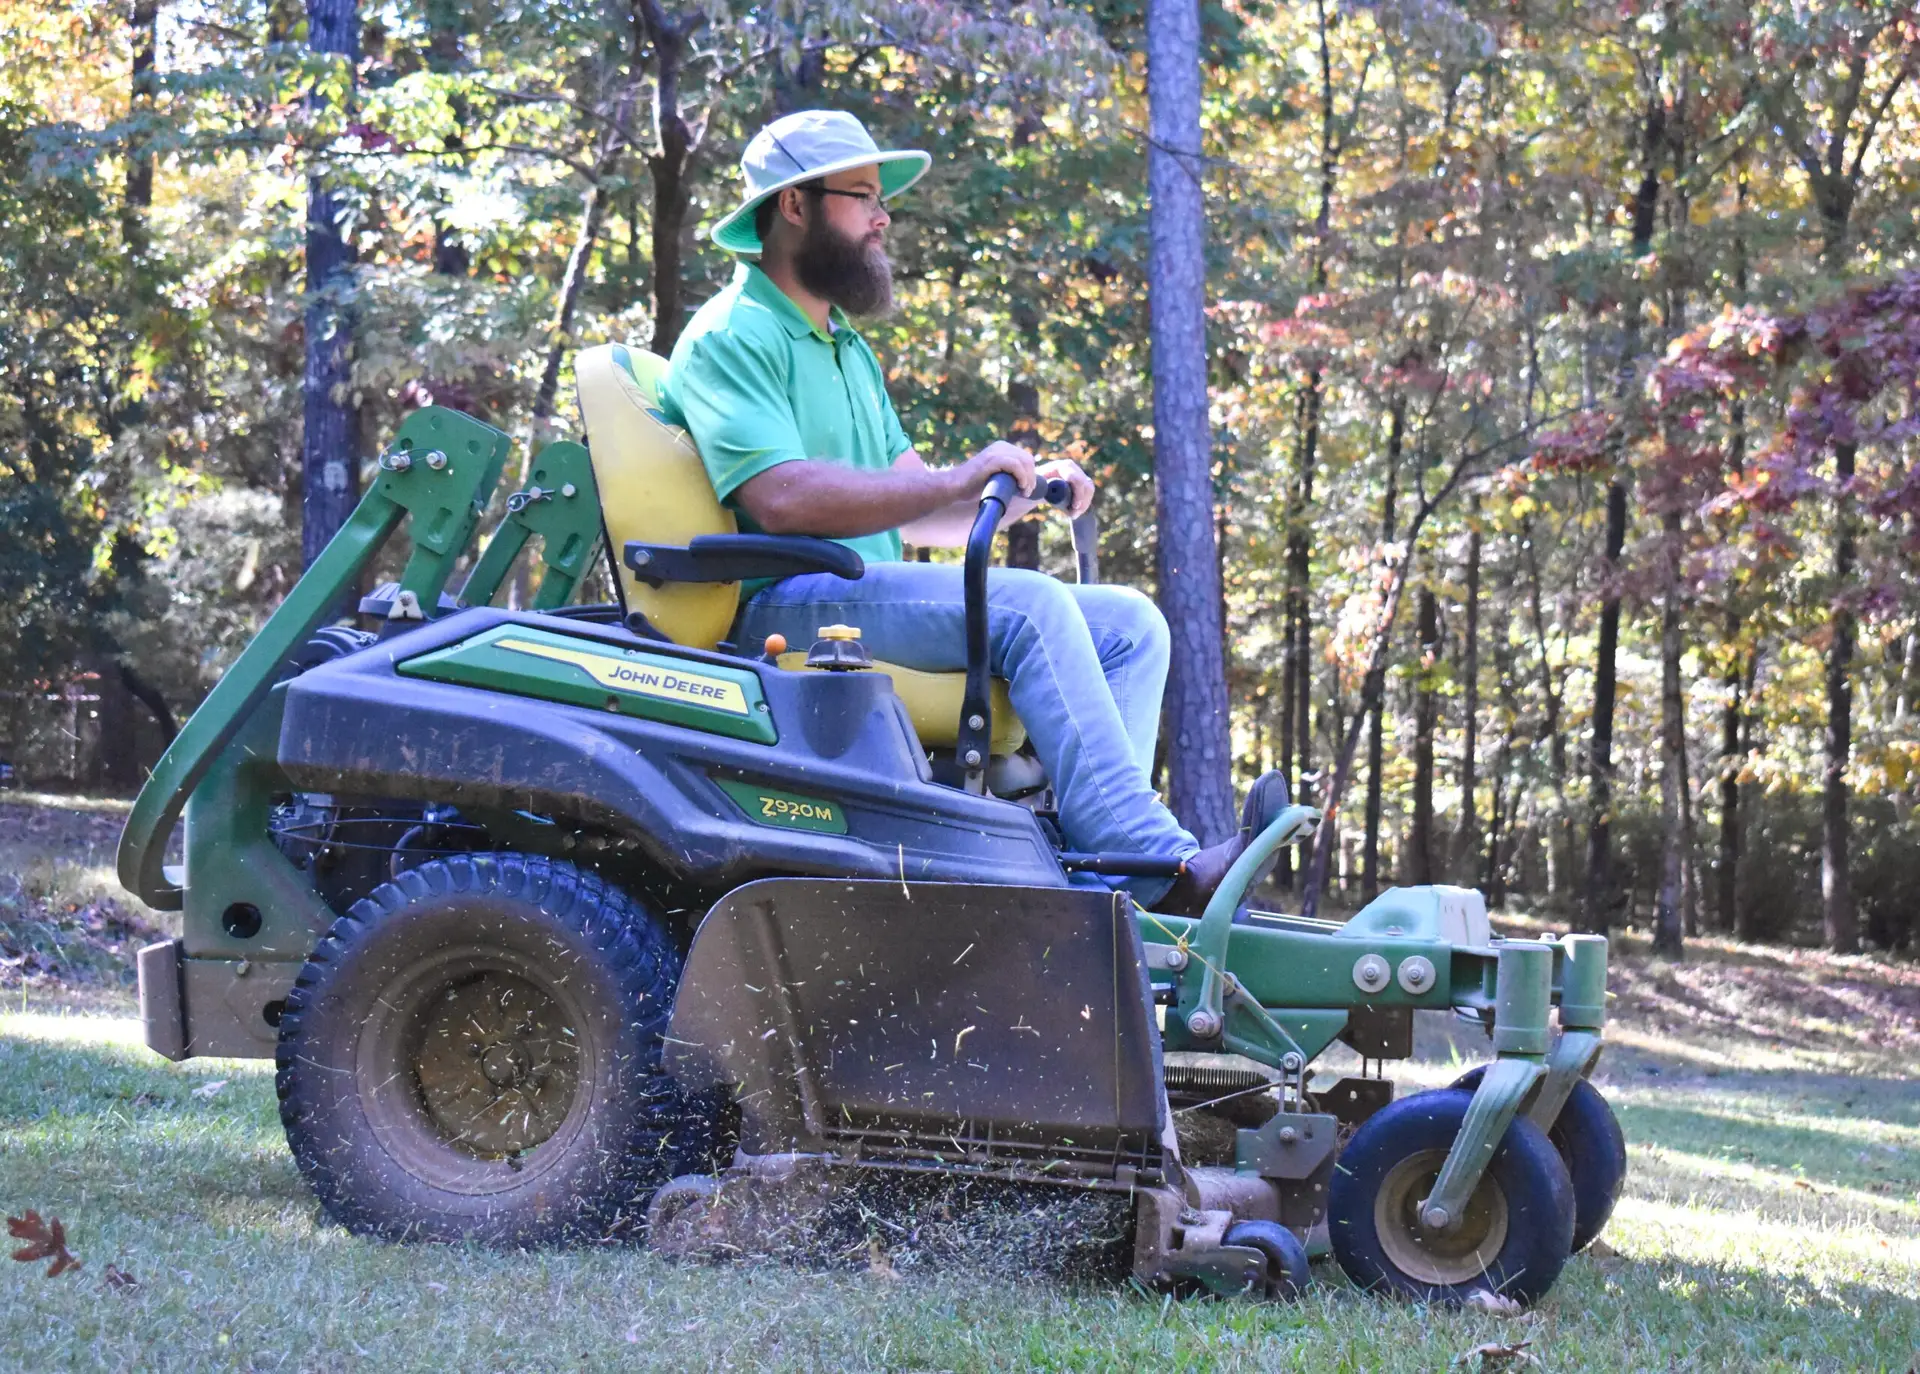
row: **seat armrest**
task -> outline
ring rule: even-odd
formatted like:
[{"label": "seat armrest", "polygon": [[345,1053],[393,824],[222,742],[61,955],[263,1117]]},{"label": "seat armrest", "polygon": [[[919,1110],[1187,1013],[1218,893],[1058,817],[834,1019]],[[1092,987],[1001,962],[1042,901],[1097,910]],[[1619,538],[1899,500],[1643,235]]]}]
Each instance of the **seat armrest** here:
[{"label": "seat armrest", "polygon": [[756,534],[715,534],[695,536],[686,546],[658,545],[635,541],[624,544],[623,562],[641,581],[656,587],[669,583],[716,583],[824,572],[852,581],[864,575],[864,561],[857,552],[840,543],[820,538]]}]

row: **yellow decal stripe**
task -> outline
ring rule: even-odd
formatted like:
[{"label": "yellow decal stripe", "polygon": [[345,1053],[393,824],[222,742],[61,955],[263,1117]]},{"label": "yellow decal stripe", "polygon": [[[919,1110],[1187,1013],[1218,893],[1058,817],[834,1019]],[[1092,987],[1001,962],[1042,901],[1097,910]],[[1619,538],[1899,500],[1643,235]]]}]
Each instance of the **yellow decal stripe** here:
[{"label": "yellow decal stripe", "polygon": [[580,667],[605,687],[618,691],[743,716],[752,714],[740,684],[659,665],[656,661],[631,661],[530,640],[505,638],[497,641],[498,647]]}]

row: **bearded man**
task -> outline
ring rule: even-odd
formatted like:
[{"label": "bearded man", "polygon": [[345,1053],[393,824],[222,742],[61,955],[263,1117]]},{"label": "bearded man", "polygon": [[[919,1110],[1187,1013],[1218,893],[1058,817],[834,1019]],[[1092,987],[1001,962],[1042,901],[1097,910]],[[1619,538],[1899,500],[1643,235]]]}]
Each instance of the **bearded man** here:
[{"label": "bearded man", "polygon": [[[849,317],[882,317],[893,304],[886,201],[919,180],[931,162],[922,150],[880,150],[855,117],[839,111],[808,111],[785,116],[754,136],[742,159],[748,195],[711,233],[715,244],[744,258],[728,287],[698,310],[673,351],[662,399],[668,418],[691,432],[719,499],[735,511],[743,529],[837,539],[862,555],[866,575],[851,582],[823,572],[746,585],[734,642],[755,646],[774,633],[805,645],[825,623],[855,624],[874,657],[930,672],[965,669],[964,598],[961,567],[902,561],[903,540],[926,548],[963,546],[987,479],[1006,472],[1027,492],[1042,478],[1063,478],[1071,485],[1073,515],[1085,512],[1095,496],[1092,481],[1072,461],[1037,462],[1029,451],[1002,440],[949,467],[929,466],[902,429],[877,360]],[[1166,911],[1199,911],[1284,788],[1264,778],[1250,798],[1240,837],[1204,850],[1157,798],[1149,781],[1170,650],[1167,625],[1150,599],[1126,587],[1068,585],[1035,571],[995,567],[988,579],[991,672],[1002,678],[1055,790],[1062,832],[1074,850],[1177,855],[1187,862],[1181,878],[1130,878],[1135,898]],[[1006,520],[1025,517],[1035,503],[1016,500]]]}]

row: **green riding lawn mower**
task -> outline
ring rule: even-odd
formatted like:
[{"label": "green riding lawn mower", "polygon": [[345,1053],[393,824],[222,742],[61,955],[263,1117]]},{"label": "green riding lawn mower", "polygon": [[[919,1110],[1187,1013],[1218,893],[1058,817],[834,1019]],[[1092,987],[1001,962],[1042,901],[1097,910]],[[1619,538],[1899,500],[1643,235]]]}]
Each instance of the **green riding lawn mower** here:
[{"label": "green riding lawn mower", "polygon": [[[838,1193],[879,1180],[1099,1193],[1126,1208],[1132,1273],[1150,1285],[1280,1297],[1307,1282],[1309,1255],[1329,1251],[1357,1285],[1445,1303],[1486,1291],[1532,1302],[1605,1224],[1625,1175],[1620,1127],[1587,1078],[1601,1048],[1608,948],[1602,938],[1495,939],[1478,893],[1447,887],[1394,888],[1343,925],[1249,909],[1249,886],[1319,816],[1297,805],[1271,816],[1198,919],[1144,911],[1114,886],[1122,876],[1177,873],[1174,858],[1069,852],[986,653],[985,569],[1008,490],[990,487],[967,551],[968,673],[915,674],[869,660],[851,627],[830,627],[807,652],[720,643],[741,579],[821,571],[857,578],[861,562],[838,543],[732,532],[686,439],[651,406],[659,365],[623,349],[592,349],[578,361],[589,442],[548,445],[477,559],[467,549],[510,454],[506,435],[460,413],[431,407],[405,420],[359,507],[183,729],[138,799],[119,849],[121,881],[153,907],[182,911],[182,935],[139,953],[146,1040],[162,1056],[275,1056],[281,1115],[294,1158],[328,1214],[358,1234],[529,1246],[633,1235],[672,1255],[722,1253],[813,1224]],[[1396,1098],[1379,1062],[1409,1056],[1419,1010],[1466,1017],[1491,1036],[1492,1061],[1449,1089]],[[544,570],[524,612],[494,607],[522,550],[537,538]],[[618,602],[575,604],[599,548],[608,549]],[[1359,1054],[1361,1073],[1329,1082],[1309,1067],[1338,1041]],[[1176,1127],[1201,1116],[1226,1126],[1203,1151]],[[184,812],[183,865],[163,857]],[[383,565],[399,574],[353,601]]]}]

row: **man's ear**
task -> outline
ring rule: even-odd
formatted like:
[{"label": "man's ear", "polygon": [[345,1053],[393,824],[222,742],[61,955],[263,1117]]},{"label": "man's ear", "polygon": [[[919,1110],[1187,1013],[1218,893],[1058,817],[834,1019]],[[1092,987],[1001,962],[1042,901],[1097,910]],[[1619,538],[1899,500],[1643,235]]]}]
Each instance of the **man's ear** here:
[{"label": "man's ear", "polygon": [[781,217],[797,228],[805,228],[805,193],[796,187],[788,187],[778,193],[778,211]]}]

